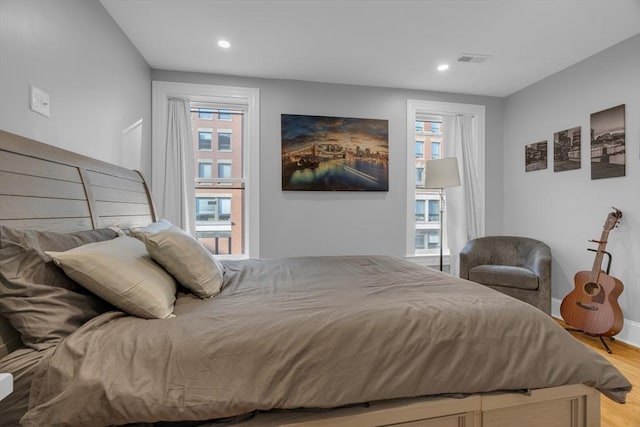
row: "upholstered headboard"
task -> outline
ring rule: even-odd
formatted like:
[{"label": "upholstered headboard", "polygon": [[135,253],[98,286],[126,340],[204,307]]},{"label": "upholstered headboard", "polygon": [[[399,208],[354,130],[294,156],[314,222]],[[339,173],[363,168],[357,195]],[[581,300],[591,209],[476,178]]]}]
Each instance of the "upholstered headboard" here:
[{"label": "upholstered headboard", "polygon": [[[0,223],[17,228],[64,232],[77,231],[117,225],[124,227],[142,226],[156,220],[156,213],[146,182],[140,173],[9,133],[0,130]],[[7,321],[0,317],[0,358],[20,346],[20,337]]]}]

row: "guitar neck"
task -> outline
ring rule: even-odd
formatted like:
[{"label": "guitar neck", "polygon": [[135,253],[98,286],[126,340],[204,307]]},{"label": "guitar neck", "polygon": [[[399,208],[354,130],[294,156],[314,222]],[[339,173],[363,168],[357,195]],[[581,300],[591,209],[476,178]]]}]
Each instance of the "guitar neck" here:
[{"label": "guitar neck", "polygon": [[598,242],[598,247],[594,261],[591,273],[591,279],[593,283],[597,283],[602,270],[602,264],[608,238],[609,230],[603,230],[600,240]]}]

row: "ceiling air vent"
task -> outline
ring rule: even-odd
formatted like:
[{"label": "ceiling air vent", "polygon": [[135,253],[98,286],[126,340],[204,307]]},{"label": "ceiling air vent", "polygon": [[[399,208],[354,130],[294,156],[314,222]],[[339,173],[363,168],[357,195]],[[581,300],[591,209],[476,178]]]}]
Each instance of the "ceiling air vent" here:
[{"label": "ceiling air vent", "polygon": [[457,60],[458,62],[469,63],[483,63],[487,61],[489,59],[490,55],[479,54],[475,54],[463,53]]}]

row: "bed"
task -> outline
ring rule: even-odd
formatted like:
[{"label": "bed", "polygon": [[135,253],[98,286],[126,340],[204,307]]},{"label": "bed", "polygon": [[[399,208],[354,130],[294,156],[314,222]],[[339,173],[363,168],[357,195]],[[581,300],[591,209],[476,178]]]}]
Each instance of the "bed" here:
[{"label": "bed", "polygon": [[[631,385],[611,364],[570,336],[549,317],[533,307],[482,286],[389,256],[327,256],[221,262],[220,290],[205,298],[179,285],[167,318],[146,319],[127,314],[78,285],[48,260],[46,270],[65,282],[64,297],[44,296],[29,289],[20,293],[5,283],[0,288],[0,372],[13,372],[16,391],[0,403],[0,418],[11,426],[21,417],[23,425],[63,425],[88,426],[192,422],[184,425],[212,425],[213,421],[242,426],[523,426],[600,426],[600,393],[623,404]],[[139,173],[0,131],[0,220],[5,238],[37,239],[52,257],[108,242],[137,240],[107,227],[133,230],[159,223],[146,183]],[[37,327],[45,314],[53,317]]]}]

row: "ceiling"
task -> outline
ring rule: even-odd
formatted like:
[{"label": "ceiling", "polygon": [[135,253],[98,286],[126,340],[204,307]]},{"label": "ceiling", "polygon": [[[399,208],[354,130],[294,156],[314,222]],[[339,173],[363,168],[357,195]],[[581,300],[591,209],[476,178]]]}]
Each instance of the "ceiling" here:
[{"label": "ceiling", "polygon": [[[640,0],[99,0],[152,68],[254,77],[299,80],[498,96],[506,96],[632,36],[640,33]],[[483,63],[456,62],[462,54],[488,55]],[[231,48],[225,50],[215,45],[220,38],[231,42]],[[449,70],[442,72],[435,68],[442,63],[450,64]]]}]

